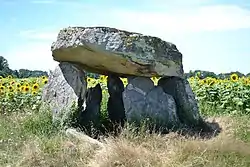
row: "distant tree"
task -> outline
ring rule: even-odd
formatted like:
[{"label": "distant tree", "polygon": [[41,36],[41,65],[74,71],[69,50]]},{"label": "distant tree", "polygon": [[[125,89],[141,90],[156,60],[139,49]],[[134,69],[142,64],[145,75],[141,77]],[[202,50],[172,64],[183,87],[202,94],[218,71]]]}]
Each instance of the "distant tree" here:
[{"label": "distant tree", "polygon": [[37,70],[32,71],[27,69],[13,70],[9,68],[9,65],[7,59],[6,59],[2,56],[0,56],[0,76],[7,77],[8,75],[12,75],[14,77],[20,78],[37,77],[44,76],[48,76],[47,72],[43,71]]},{"label": "distant tree", "polygon": [[9,65],[7,59],[6,59],[2,56],[0,56],[0,76],[6,77],[7,75],[11,75],[12,73],[12,71],[9,67]]},{"label": "distant tree", "polygon": [[31,71],[33,70],[24,69],[20,69],[18,73],[19,74],[19,78],[24,78],[33,77],[48,76],[48,73],[44,71],[37,70]]},{"label": "distant tree", "polygon": [[1,71],[7,68],[9,68],[9,65],[7,59],[6,59],[2,56],[0,56],[0,69]]}]

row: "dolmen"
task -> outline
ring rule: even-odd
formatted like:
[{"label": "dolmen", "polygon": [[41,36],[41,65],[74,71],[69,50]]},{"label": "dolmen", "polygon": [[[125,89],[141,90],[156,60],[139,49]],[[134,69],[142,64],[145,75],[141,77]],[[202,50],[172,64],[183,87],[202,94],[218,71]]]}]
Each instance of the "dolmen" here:
[{"label": "dolmen", "polygon": [[[100,112],[102,97],[102,89],[99,83],[94,88],[87,88],[86,72],[89,72],[108,76],[107,83],[109,97],[107,105],[108,115],[110,122],[124,124],[125,122],[132,123],[139,123],[144,120],[148,120],[156,127],[170,128],[182,125],[193,127],[199,126],[202,120],[195,96],[188,82],[184,77],[182,59],[182,55],[175,44],[165,41],[160,38],[108,27],[70,27],[60,30],[56,40],[51,46],[52,56],[59,64],[50,75],[48,84],[44,87],[42,98],[43,103],[50,107],[53,114],[53,120],[58,120],[63,124],[70,116],[72,122],[76,125],[87,127],[92,123],[95,127],[100,125]],[[126,77],[129,83],[124,87],[120,77]],[[155,85],[150,77],[160,77],[159,82]],[[73,105],[77,110],[71,109]]]}]

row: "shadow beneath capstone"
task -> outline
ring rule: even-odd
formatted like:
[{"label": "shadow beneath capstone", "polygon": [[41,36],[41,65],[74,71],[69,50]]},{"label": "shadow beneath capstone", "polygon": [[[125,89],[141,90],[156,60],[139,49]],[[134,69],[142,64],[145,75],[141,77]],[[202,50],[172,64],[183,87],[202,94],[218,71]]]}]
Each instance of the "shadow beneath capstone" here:
[{"label": "shadow beneath capstone", "polygon": [[[165,128],[165,129],[157,127],[157,129],[155,126],[148,124],[134,125],[136,124],[128,124],[126,121],[125,124],[116,124],[112,123],[110,119],[108,118],[102,120],[101,125],[97,128],[92,127],[91,132],[86,134],[95,139],[100,139],[104,137],[118,137],[125,132],[127,135],[127,133],[129,129],[129,134],[133,135],[137,135],[139,136],[143,134],[141,133],[148,134],[153,134],[166,135],[170,133],[175,133],[181,136],[186,138],[207,139],[211,139],[219,135],[222,130],[222,129],[217,122],[213,121],[212,122],[206,121],[201,121],[200,125],[199,125],[195,127],[186,127],[188,126],[179,127]],[[82,128],[80,130],[86,133],[86,129]]]},{"label": "shadow beneath capstone", "polygon": [[[72,121],[69,125],[78,130],[83,132],[92,138],[97,139],[103,136],[117,136],[121,132],[123,127],[126,120],[125,115],[125,111],[122,98],[122,92],[124,91],[124,87],[123,83],[119,77],[115,75],[108,75],[107,85],[108,89],[109,96],[107,104],[107,111],[103,112],[101,111],[102,95],[102,91],[101,87],[99,83],[94,87],[86,89],[85,97],[78,98],[78,104],[77,109],[72,116]],[[84,102],[86,102],[86,107],[84,110]]]},{"label": "shadow beneath capstone", "polygon": [[200,123],[197,127],[181,128],[176,132],[179,134],[179,135],[187,137],[191,137],[203,139],[211,139],[217,136],[221,133],[222,129],[218,123],[214,121],[212,122],[207,121],[203,120],[202,119]]},{"label": "shadow beneath capstone", "polygon": [[177,133],[177,134],[186,138],[192,138],[207,139],[211,139],[219,135],[222,129],[217,122],[213,121],[214,122],[210,122],[202,120],[198,126],[194,127],[181,126],[169,128],[162,128],[156,127],[147,123],[142,125],[137,125],[133,124],[131,127],[130,125],[123,127],[123,129],[119,131],[122,133],[122,131],[129,127],[130,130],[132,128],[133,133],[135,133],[139,135],[143,132],[143,133],[152,134],[166,135],[170,133]]}]

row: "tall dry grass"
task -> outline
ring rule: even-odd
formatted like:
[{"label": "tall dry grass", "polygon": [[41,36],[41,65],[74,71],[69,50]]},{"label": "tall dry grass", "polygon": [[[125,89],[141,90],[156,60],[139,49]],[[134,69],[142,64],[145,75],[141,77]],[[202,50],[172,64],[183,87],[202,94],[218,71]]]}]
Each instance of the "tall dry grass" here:
[{"label": "tall dry grass", "polygon": [[[161,135],[156,133],[150,134],[144,131],[138,134],[134,132],[133,127],[126,127],[118,137],[107,137],[103,142],[106,149],[102,149],[88,144],[76,139],[66,137],[62,132],[51,125],[50,117],[47,118],[44,114],[35,113],[24,116],[10,115],[0,119],[0,135],[1,139],[0,148],[0,166],[17,167],[63,167],[83,167],[87,166],[94,167],[149,167],[200,167],[204,166],[209,167],[250,167],[250,138],[247,137],[249,128],[247,124],[249,117],[234,117],[228,116],[216,117],[215,120],[221,127],[221,131],[216,137],[216,135],[205,138],[197,135],[184,135],[173,132],[165,135]],[[35,129],[29,126],[33,121],[36,121]]]}]

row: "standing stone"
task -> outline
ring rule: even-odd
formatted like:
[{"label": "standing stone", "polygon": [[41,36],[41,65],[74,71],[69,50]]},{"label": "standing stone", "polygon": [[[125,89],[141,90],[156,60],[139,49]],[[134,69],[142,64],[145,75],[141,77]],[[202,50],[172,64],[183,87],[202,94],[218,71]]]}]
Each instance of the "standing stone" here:
[{"label": "standing stone", "polygon": [[124,92],[124,87],[123,83],[120,78],[114,75],[109,75],[108,77],[107,84],[109,95],[110,95],[108,100],[107,107],[109,118],[113,124],[119,124],[122,126],[124,125],[125,121],[125,111],[122,96],[123,90]]},{"label": "standing stone", "polygon": [[198,106],[197,101],[193,92],[187,80],[182,79],[177,77],[162,77],[158,82],[158,86],[160,86],[163,88],[164,92],[173,96],[176,102],[177,108],[177,113],[180,120],[183,123],[190,126],[197,126],[200,122],[200,118]]},{"label": "standing stone", "polygon": [[[99,130],[100,126],[100,112],[102,97],[102,90],[100,84],[98,84],[93,88],[88,88],[87,92],[86,93],[86,107],[85,109],[82,107],[79,108],[79,115],[78,117],[79,121],[76,126],[80,126],[86,133],[90,134],[92,129],[97,130]],[[79,101],[80,106],[82,106],[84,102],[85,101]]]},{"label": "standing stone", "polygon": [[52,110],[53,114],[53,121],[57,120],[61,122],[62,124],[67,120],[68,120],[71,114],[72,108],[75,103],[75,107],[78,107],[78,101],[83,101],[83,107],[84,109],[86,105],[85,102],[85,97],[87,84],[84,71],[80,69],[75,65],[70,63],[65,62],[61,62],[49,77],[48,80],[48,84],[44,87],[42,97],[43,104],[42,107],[48,107]]},{"label": "standing stone", "polygon": [[153,117],[153,121],[152,119],[153,124],[158,125],[158,127],[156,128],[163,127],[168,127],[170,128],[174,126],[179,126],[179,120],[177,115],[177,111],[176,104],[174,98],[170,95],[165,93],[161,87],[157,86],[156,85],[147,95],[146,100],[146,104],[145,111],[147,111],[147,113],[146,117]]},{"label": "standing stone", "polygon": [[133,78],[129,78],[128,81],[129,81],[123,93],[123,98],[126,115],[128,122],[133,123],[139,124],[143,120],[149,119],[151,123],[155,125],[156,128],[170,128],[178,124],[179,122],[176,112],[176,105],[173,97],[165,93],[161,87],[155,86],[150,78],[138,77]]}]

